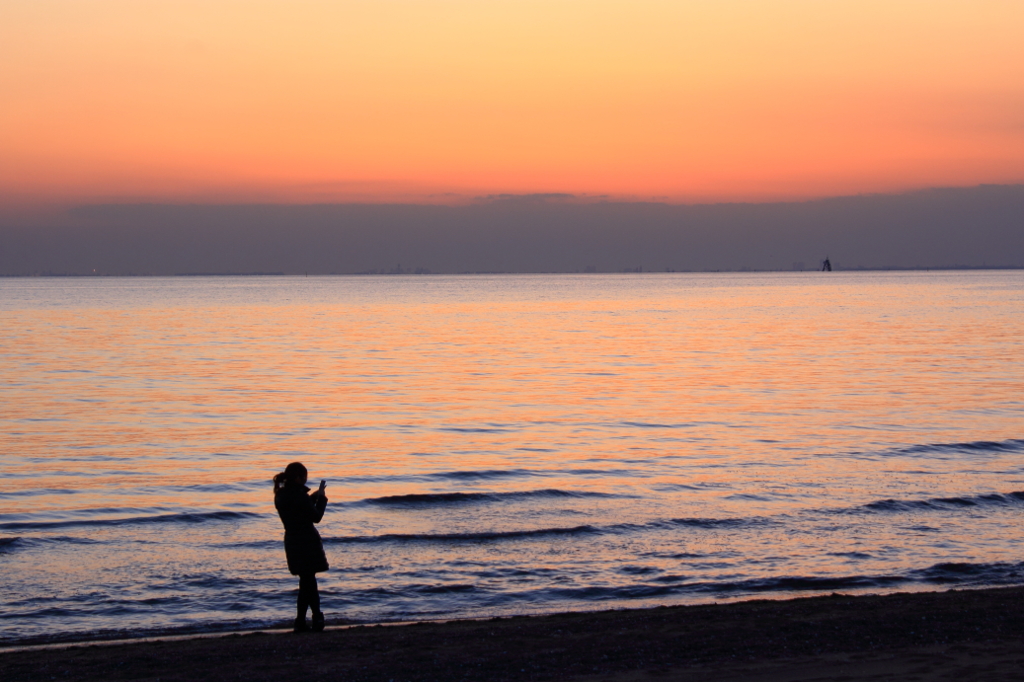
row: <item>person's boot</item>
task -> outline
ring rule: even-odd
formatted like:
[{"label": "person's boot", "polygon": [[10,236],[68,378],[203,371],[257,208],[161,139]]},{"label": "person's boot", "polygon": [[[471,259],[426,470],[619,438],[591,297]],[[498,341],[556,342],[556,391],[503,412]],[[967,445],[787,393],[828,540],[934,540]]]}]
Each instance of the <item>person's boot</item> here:
[{"label": "person's boot", "polygon": [[312,621],[312,630],[315,632],[322,632],[325,627],[325,618],[323,612],[318,611],[313,614]]},{"label": "person's boot", "polygon": [[306,621],[305,616],[297,616],[294,622],[293,632],[297,633],[306,632],[308,629]]}]

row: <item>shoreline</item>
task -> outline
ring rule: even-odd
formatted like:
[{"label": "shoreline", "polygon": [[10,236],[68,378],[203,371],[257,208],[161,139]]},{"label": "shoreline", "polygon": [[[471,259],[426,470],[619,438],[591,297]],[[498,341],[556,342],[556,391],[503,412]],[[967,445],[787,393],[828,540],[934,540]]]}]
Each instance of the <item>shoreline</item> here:
[{"label": "shoreline", "polygon": [[138,679],[183,680],[223,679],[276,680],[280,678],[366,680],[559,680],[728,679],[730,675],[750,679],[810,679],[803,672],[843,667],[849,680],[908,664],[925,671],[918,679],[955,679],[958,666],[992,665],[988,679],[1000,679],[1002,669],[1019,671],[1024,655],[1024,586],[853,596],[835,594],[786,600],[752,600],[727,603],[441,621],[333,626],[323,633],[297,635],[281,630],[184,634],[117,641],[83,641],[0,648],[0,671],[6,681],[65,679],[90,680]]},{"label": "shoreline", "polygon": [[[753,602],[788,602],[838,596],[851,598],[980,591],[1019,587],[1024,591],[1024,583],[1000,586],[964,586],[951,584],[944,587],[903,585],[899,588],[885,588],[873,590],[866,588],[828,592],[824,590],[782,593],[747,594],[733,597],[709,597],[699,600],[652,605],[650,601],[641,604],[624,606],[593,603],[590,608],[541,609],[518,612],[499,612],[474,615],[442,615],[431,617],[385,620],[349,620],[339,613],[328,610],[326,632],[359,628],[388,627],[493,621],[514,618],[539,618],[589,614],[645,612],[653,609],[727,606]],[[18,638],[0,639],[0,655],[7,652],[66,648],[80,646],[106,646],[159,641],[174,641],[260,634],[291,633],[292,617],[276,620],[237,625],[226,622],[215,622],[204,625],[186,625],[137,629],[114,629],[30,635]]]}]

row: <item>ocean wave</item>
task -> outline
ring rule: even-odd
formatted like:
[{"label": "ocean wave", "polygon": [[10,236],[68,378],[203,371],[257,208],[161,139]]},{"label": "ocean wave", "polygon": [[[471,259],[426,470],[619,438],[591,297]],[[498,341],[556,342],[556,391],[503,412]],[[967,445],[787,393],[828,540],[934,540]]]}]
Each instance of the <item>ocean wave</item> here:
[{"label": "ocean wave", "polygon": [[346,483],[379,482],[418,482],[441,481],[465,481],[492,480],[522,477],[534,477],[550,475],[545,472],[522,469],[498,469],[494,470],[461,470],[441,472],[375,476],[356,476],[344,478]]},{"label": "ocean wave", "polygon": [[96,519],[73,519],[57,521],[27,521],[0,523],[0,530],[46,530],[58,528],[79,527],[87,526],[100,527],[150,524],[157,523],[202,523],[207,522],[236,520],[261,517],[260,513],[219,510],[208,512],[192,512],[120,518]]},{"label": "ocean wave", "polygon": [[[185,625],[118,628],[97,628],[93,621],[81,621],[75,625],[66,626],[61,632],[48,627],[36,634],[21,634],[21,627],[16,631],[20,634],[10,635],[0,632],[0,647],[15,646],[50,645],[65,643],[91,642],[156,637],[177,636],[259,630],[285,625],[279,618],[245,618],[237,617],[227,620],[206,620]],[[80,612],[52,609],[42,614],[0,614],[0,619],[8,618],[14,620],[23,618],[43,620],[53,615],[65,617],[64,623],[68,623],[67,616],[81,616]],[[123,613],[114,615],[123,618]]]},{"label": "ocean wave", "polygon": [[353,476],[343,478],[346,484],[361,483],[416,483],[441,481],[446,482],[470,482],[523,478],[542,478],[574,476],[623,477],[645,478],[651,475],[641,468],[634,469],[624,468],[582,468],[560,469],[519,469],[463,470],[424,473],[414,473],[390,475]]},{"label": "ocean wave", "polygon": [[914,581],[932,584],[981,586],[986,585],[1004,585],[1024,583],[1024,562],[1014,563],[1007,562],[977,563],[943,562],[921,570],[911,571],[910,576]]},{"label": "ocean wave", "polygon": [[845,511],[862,512],[904,512],[926,510],[946,510],[992,506],[1018,505],[1024,503],[1024,490],[1002,494],[996,493],[971,496],[962,496],[909,500],[889,499],[879,500]]},{"label": "ocean wave", "polygon": [[429,506],[468,503],[509,501],[542,498],[615,498],[623,496],[608,493],[581,491],[567,491],[555,489],[542,489],[544,490],[501,492],[478,492],[468,493],[462,492],[411,494],[378,497],[361,500],[362,504],[389,506]]},{"label": "ocean wave", "polygon": [[773,523],[772,519],[761,517],[740,517],[736,518],[679,518],[652,522],[648,525],[660,527],[664,525],[694,527],[699,528],[736,528],[748,526],[760,526]]},{"label": "ocean wave", "polygon": [[747,526],[757,526],[773,523],[770,519],[759,517],[748,518],[681,518],[656,520],[641,524],[623,523],[605,526],[585,525],[570,527],[559,527],[504,531],[487,531],[456,533],[387,534],[371,536],[344,536],[323,538],[323,542],[340,544],[355,543],[438,542],[450,543],[455,542],[483,542],[538,538],[553,536],[582,536],[608,534],[628,534],[656,530],[675,529],[680,527],[709,529],[722,528],[739,528]]},{"label": "ocean wave", "polygon": [[982,586],[1017,584],[1024,583],[1024,563],[995,562],[991,563],[966,563],[939,563],[923,569],[910,570],[906,574],[830,577],[782,577],[742,581],[725,585],[729,589],[748,591],[804,591],[891,587],[897,585],[919,583],[937,585]]},{"label": "ocean wave", "polygon": [[548,598],[588,601],[632,600],[688,594],[722,595],[755,594],[779,592],[815,592],[848,590],[885,589],[914,584],[920,584],[971,587],[1024,584],[1024,563],[998,563],[940,563],[924,569],[911,570],[905,574],[830,576],[782,576],[730,581],[693,581],[684,575],[664,576],[652,583],[644,583],[616,586],[599,586],[546,588],[540,591]]},{"label": "ocean wave", "polygon": [[[198,483],[187,485],[133,485],[120,488],[107,486],[103,488],[103,496],[109,496],[165,495],[169,493],[209,493],[222,496],[228,493],[240,492],[244,493],[261,488],[269,488],[271,484],[269,479],[260,480],[235,481],[223,483]],[[38,487],[0,493],[0,500],[12,500],[23,498],[74,495],[96,495],[95,488]]]},{"label": "ocean wave", "polygon": [[[646,478],[652,475],[641,467],[633,469],[627,468],[610,468],[530,469],[523,468],[511,469],[462,470],[434,472],[374,475],[347,476],[341,480],[346,484],[374,483],[393,484],[399,483],[464,482],[473,482],[503,480],[519,478],[543,478],[575,476],[611,478],[620,477]],[[613,460],[620,462],[631,460]],[[528,450],[526,447],[519,450]]]},{"label": "ocean wave", "polygon": [[990,452],[999,453],[1024,451],[1024,439],[1010,439],[1002,441],[978,441],[955,443],[945,443],[923,444],[900,448],[897,452],[901,454],[923,454],[967,452]]},{"label": "ocean wave", "polygon": [[670,424],[641,422],[631,421],[626,421],[621,423],[624,425],[638,428],[653,429],[668,429],[691,428],[698,426],[698,424],[693,423]]},{"label": "ocean wave", "polygon": [[72,489],[56,488],[40,488],[34,489],[17,490],[0,492],[0,499],[15,499],[23,497],[63,495],[71,495],[90,491],[84,491]]},{"label": "ocean wave", "polygon": [[257,549],[280,548],[284,545],[281,537],[274,539],[248,541],[216,543],[212,543],[207,546],[221,548]]},{"label": "ocean wave", "polygon": [[[12,539],[18,542],[10,544],[16,547],[23,547],[67,544],[76,545],[92,545],[103,544],[103,541],[89,538],[66,536],[34,537],[30,536],[20,536]],[[0,552],[3,548],[3,544],[0,541]]]},{"label": "ocean wave", "polygon": [[468,532],[464,533],[386,534],[374,536],[358,536],[324,537],[322,541],[326,544],[416,542],[477,542],[557,536],[575,536],[597,534],[603,532],[599,528],[587,525],[573,527],[532,529],[528,530]]},{"label": "ocean wave", "polygon": [[453,480],[457,481],[472,480],[489,480],[516,477],[523,477],[542,476],[546,474],[540,472],[522,469],[500,469],[498,470],[476,470],[441,472],[420,475],[417,478],[425,480]]}]

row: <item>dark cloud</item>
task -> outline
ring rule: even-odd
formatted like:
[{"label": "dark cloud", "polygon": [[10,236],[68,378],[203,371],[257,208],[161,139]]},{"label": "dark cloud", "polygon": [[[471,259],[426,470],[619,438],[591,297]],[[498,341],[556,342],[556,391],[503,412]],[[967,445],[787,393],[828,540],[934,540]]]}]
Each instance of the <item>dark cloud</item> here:
[{"label": "dark cloud", "polygon": [[529,203],[540,203],[560,201],[566,201],[576,199],[576,195],[567,193],[529,193],[527,194],[495,194],[476,197],[477,200],[491,203],[504,202]]},{"label": "dark cloud", "polygon": [[347,204],[341,205],[97,205],[76,207],[58,220],[33,225],[16,218],[0,219],[0,274],[159,274],[276,272],[297,273],[412,272],[538,272],[650,270],[788,270],[797,267],[814,268],[826,254],[837,268],[887,268],[1024,266],[1024,185],[929,190],[899,195],[858,196],[789,203],[680,205],[649,202],[575,201],[573,195],[529,195],[532,199],[499,197],[464,206]]}]

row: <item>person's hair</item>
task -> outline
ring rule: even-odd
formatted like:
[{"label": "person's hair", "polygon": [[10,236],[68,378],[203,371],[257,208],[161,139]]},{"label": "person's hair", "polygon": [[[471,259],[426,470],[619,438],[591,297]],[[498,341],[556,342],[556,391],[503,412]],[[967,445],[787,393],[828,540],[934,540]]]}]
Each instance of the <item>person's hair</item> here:
[{"label": "person's hair", "polygon": [[277,474],[273,477],[274,489],[275,495],[286,485],[290,483],[297,483],[307,477],[307,470],[305,466],[298,462],[293,462],[286,466],[284,471]]}]

